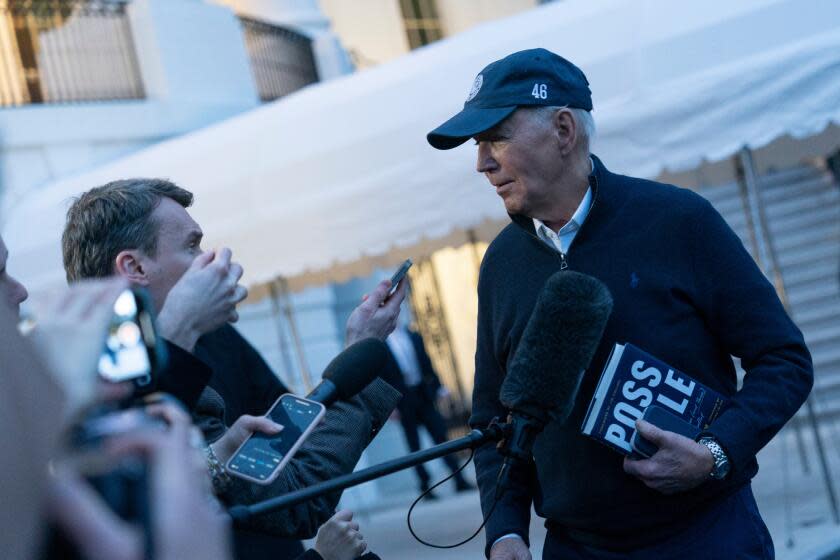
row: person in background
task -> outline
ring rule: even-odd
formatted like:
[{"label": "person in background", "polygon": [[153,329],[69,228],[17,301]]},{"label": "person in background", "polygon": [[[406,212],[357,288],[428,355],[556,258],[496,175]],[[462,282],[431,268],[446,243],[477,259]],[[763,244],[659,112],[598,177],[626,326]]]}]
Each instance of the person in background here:
[{"label": "person in background", "polygon": [[[419,427],[424,427],[436,445],[448,440],[445,420],[437,409],[436,400],[449,394],[441,383],[428,354],[420,334],[409,329],[404,320],[386,340],[393,359],[388,367],[385,379],[402,393],[403,397],[397,407],[399,420],[403,429],[407,444],[411,452],[420,451]],[[474,487],[459,470],[459,465],[455,456],[447,455],[442,458],[451,472],[455,473],[454,478],[457,492],[471,491]],[[431,477],[422,462],[415,467],[421,492],[429,491]],[[435,493],[429,492],[425,499],[436,499]]]}]

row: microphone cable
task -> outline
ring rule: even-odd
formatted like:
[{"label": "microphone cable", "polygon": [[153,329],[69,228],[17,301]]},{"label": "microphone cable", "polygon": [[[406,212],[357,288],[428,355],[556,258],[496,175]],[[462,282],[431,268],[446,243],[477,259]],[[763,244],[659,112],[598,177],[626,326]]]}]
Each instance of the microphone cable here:
[{"label": "microphone cable", "polygon": [[476,450],[471,448],[469,457],[460,467],[447,477],[441,480],[420,494],[415,500],[410,507],[407,514],[407,525],[410,533],[415,540],[424,545],[432,548],[441,549],[452,549],[463,545],[475,538],[485,526],[493,512],[498,502],[498,498],[494,499],[493,503],[488,513],[477,530],[469,537],[457,543],[448,545],[441,545],[428,542],[419,537],[415,532],[412,526],[411,519],[412,512],[417,504],[428,494],[432,492],[435,488],[448,481],[464,470],[467,465],[472,461]]}]

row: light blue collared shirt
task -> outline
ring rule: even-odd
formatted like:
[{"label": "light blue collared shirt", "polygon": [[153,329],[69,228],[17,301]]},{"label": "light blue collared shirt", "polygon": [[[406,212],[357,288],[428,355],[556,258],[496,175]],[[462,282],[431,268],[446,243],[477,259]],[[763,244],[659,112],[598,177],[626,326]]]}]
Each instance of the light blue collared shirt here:
[{"label": "light blue collared shirt", "polygon": [[422,381],[422,375],[421,371],[410,335],[407,329],[403,327],[398,327],[386,338],[386,343],[394,356],[399,366],[403,376],[404,381],[407,387],[414,387],[419,385]]},{"label": "light blue collared shirt", "polygon": [[590,210],[592,202],[592,190],[589,186],[578,207],[570,220],[556,233],[539,220],[533,217],[533,221],[537,236],[548,245],[563,254],[567,253],[576,235],[586,218]]}]

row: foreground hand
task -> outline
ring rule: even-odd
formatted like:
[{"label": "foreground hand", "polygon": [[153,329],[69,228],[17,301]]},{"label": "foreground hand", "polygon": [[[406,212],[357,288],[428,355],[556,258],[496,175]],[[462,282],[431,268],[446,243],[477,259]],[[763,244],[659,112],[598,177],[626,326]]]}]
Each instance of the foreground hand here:
[{"label": "foreground hand", "polygon": [[[168,414],[171,424],[166,432],[135,433],[117,437],[107,443],[108,454],[114,457],[141,455],[148,460],[150,474],[148,479],[154,548],[154,553],[147,556],[162,560],[178,560],[186,558],[200,558],[204,560],[229,560],[231,533],[229,521],[212,497],[206,463],[202,454],[191,442],[191,424],[180,414]],[[164,404],[159,406],[166,408],[174,405]]]},{"label": "foreground hand", "polygon": [[372,337],[384,341],[396,326],[400,311],[400,307],[406,293],[406,282],[401,282],[398,288],[390,298],[387,297],[390,286],[390,280],[382,280],[370,294],[365,296],[362,302],[352,313],[348,319],[346,326],[346,342],[347,346],[366,338]]},{"label": "foreground hand", "polygon": [[515,537],[511,537],[497,542],[492,547],[490,553],[489,560],[531,560],[532,557],[529,549],[521,538]]},{"label": "foreground hand", "polygon": [[367,547],[364,538],[360,532],[358,523],[352,521],[353,513],[348,510],[341,510],[331,517],[318,531],[314,548],[324,560],[354,560],[363,554]]},{"label": "foreground hand", "polygon": [[3,544],[1,556],[5,558],[22,558],[45,557],[36,553],[37,541],[42,540],[44,524],[41,508],[46,489],[45,468],[50,458],[55,457],[60,448],[57,444],[64,427],[61,416],[65,407],[65,395],[56,378],[39,357],[33,345],[19,334],[17,327],[18,315],[0,299],[0,424],[0,447],[5,452],[0,464],[2,479],[0,486],[0,517],[4,526],[0,530],[0,540]]},{"label": "foreground hand", "polygon": [[68,538],[76,544],[85,557],[94,560],[139,560],[152,557],[161,560],[179,560],[185,558],[201,558],[205,560],[229,560],[230,532],[228,521],[211,498],[206,464],[202,455],[190,441],[191,426],[187,413],[170,403],[159,403],[147,407],[147,413],[167,419],[169,430],[146,429],[112,437],[106,443],[106,453],[114,461],[141,455],[149,464],[148,489],[149,504],[151,511],[153,552],[146,551],[142,528],[128,523],[115,514],[86,481],[74,469],[72,463],[56,463],[50,479],[50,490],[47,502],[47,513]]},{"label": "foreground hand", "polygon": [[708,479],[714,465],[714,458],[708,448],[680,434],[663,430],[644,420],[638,420],[635,425],[640,435],[660,448],[651,458],[639,460],[628,457],[624,458],[624,471],[635,476],[647,486],[664,494],[669,495],[689,490],[698,486]]},{"label": "foreground hand", "polygon": [[63,389],[68,403],[66,414],[71,415],[80,407],[94,401],[97,395],[99,378],[96,374],[98,361],[104,345],[108,326],[113,315],[114,303],[129,283],[120,277],[107,279],[82,281],[33,301],[37,325],[29,336]]},{"label": "foreground hand", "polygon": [[231,249],[224,248],[217,252],[208,251],[196,257],[192,264],[170,291],[157,318],[160,333],[164,338],[188,351],[192,351],[198,338],[202,335],[218,328],[229,322],[235,322],[239,319],[235,306],[247,297],[247,289],[238,283],[244,271],[239,264],[231,262]]},{"label": "foreground hand", "polygon": [[49,488],[46,504],[46,512],[48,516],[76,546],[85,558],[92,560],[143,560],[143,536],[141,531],[123,520],[108,508],[106,504],[91,486],[77,473],[64,466],[55,467],[48,480]]},{"label": "foreground hand", "polygon": [[271,435],[279,433],[283,428],[283,426],[274,422],[270,419],[266,417],[257,417],[249,415],[241,415],[225,433],[223,436],[211,445],[213,451],[220,463],[225,464],[236,451],[253,433],[258,432]]}]

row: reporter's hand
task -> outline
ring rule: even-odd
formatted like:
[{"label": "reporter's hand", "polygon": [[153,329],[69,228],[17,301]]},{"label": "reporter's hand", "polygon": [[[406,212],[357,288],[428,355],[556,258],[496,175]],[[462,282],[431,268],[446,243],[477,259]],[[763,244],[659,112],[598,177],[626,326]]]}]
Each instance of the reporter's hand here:
[{"label": "reporter's hand", "polygon": [[321,526],[317,534],[314,549],[325,560],[355,560],[365,552],[367,546],[356,522],[352,521],[353,513],[348,510],[341,510],[331,517],[325,524]]},{"label": "reporter's hand", "polygon": [[166,419],[170,426],[169,431],[147,430],[114,437],[106,442],[106,452],[113,461],[140,454],[149,461],[149,503],[151,511],[153,538],[156,548],[153,554],[145,554],[145,541],[141,528],[123,521],[71,467],[72,463],[59,463],[50,480],[51,485],[47,511],[50,516],[87,558],[94,560],[140,560],[146,556],[164,560],[177,560],[194,557],[211,560],[230,560],[230,529],[226,518],[211,498],[206,466],[202,455],[190,441],[191,427],[188,414],[172,403],[158,403],[147,407],[147,413]]},{"label": "reporter's hand", "polygon": [[157,321],[161,336],[191,353],[199,336],[216,329],[228,322],[235,322],[239,319],[235,306],[247,297],[247,289],[238,283],[244,271],[239,264],[231,262],[231,249],[224,248],[218,251],[208,251],[198,256],[168,294],[158,316]]},{"label": "reporter's hand", "polygon": [[241,415],[234,423],[224,434],[223,436],[211,445],[213,451],[220,463],[225,464],[235,452],[253,433],[258,432],[273,435],[279,433],[283,428],[283,426],[274,422],[270,419],[266,417],[257,417],[249,415]]},{"label": "reporter's hand", "polygon": [[62,414],[65,408],[65,394],[55,376],[50,372],[32,344],[18,333],[18,315],[0,299],[0,424],[0,449],[4,450],[0,462],[2,478],[0,485],[0,544],[3,558],[29,558],[36,555],[37,545],[43,525],[42,508],[47,488],[45,477],[47,462],[57,453],[59,437],[63,431]]},{"label": "reporter's hand", "polygon": [[68,404],[66,414],[71,415],[79,408],[95,400],[98,395],[100,378],[96,374],[98,361],[103,348],[109,323],[113,315],[113,307],[118,296],[130,286],[124,278],[114,278],[81,281],[59,291],[53,292],[41,298],[34,298],[33,304],[37,325],[29,336],[65,393]]},{"label": "reporter's hand", "polygon": [[78,474],[65,465],[54,468],[48,479],[48,489],[46,503],[46,514],[75,545],[83,557],[92,560],[143,560],[143,536],[141,531],[123,520],[111,510],[89,484]]},{"label": "reporter's hand", "polygon": [[387,297],[391,286],[390,280],[384,280],[368,295],[364,296],[361,304],[351,313],[346,325],[346,345],[348,346],[365,338],[373,337],[384,341],[396,326],[400,311],[401,304],[406,294],[406,282],[401,282],[398,288],[390,298]]},{"label": "reporter's hand", "polygon": [[714,465],[714,459],[709,449],[691,439],[676,433],[663,430],[644,420],[637,420],[636,428],[641,436],[653,443],[660,449],[648,459],[638,460],[624,457],[624,471],[635,476],[647,486],[664,494],[668,495],[686,491],[696,487],[708,479]]},{"label": "reporter's hand", "polygon": [[[229,520],[212,496],[206,463],[202,454],[191,442],[191,424],[184,419],[184,414],[163,414],[172,421],[167,431],[130,434],[115,438],[107,443],[108,453],[115,457],[139,455],[146,457],[149,463],[149,488],[153,538],[155,550],[151,556],[159,560],[180,560],[186,558],[200,558],[204,560],[230,560],[231,534]],[[175,406],[167,403],[153,406],[166,408]]]},{"label": "reporter's hand", "polygon": [[531,560],[532,557],[529,549],[521,538],[515,537],[510,537],[497,542],[492,547],[490,553],[489,560]]}]

